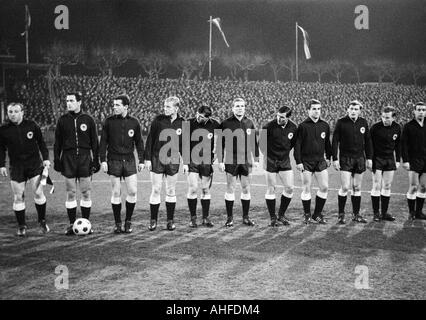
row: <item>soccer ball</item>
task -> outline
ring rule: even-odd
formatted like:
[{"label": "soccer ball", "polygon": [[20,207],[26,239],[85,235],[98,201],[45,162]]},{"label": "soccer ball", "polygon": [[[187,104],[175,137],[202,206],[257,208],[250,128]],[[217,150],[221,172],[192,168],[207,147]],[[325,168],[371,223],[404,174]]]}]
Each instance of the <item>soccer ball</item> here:
[{"label": "soccer ball", "polygon": [[89,220],[84,218],[80,218],[76,220],[73,225],[73,232],[77,235],[88,235],[91,229],[91,224]]}]

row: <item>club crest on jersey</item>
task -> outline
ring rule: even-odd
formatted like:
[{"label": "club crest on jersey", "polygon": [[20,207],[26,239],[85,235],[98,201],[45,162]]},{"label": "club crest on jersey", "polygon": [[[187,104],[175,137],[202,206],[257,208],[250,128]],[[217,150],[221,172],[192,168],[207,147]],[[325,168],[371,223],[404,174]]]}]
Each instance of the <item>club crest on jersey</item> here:
[{"label": "club crest on jersey", "polygon": [[365,132],[365,127],[361,127],[360,130],[360,131],[363,135]]},{"label": "club crest on jersey", "polygon": [[27,134],[27,138],[30,139],[34,138],[33,137],[33,132],[31,131],[30,130]]},{"label": "club crest on jersey", "polygon": [[324,139],[325,139],[326,135],[326,133],[324,132],[321,133],[321,138]]},{"label": "club crest on jersey", "polygon": [[288,139],[292,140],[291,139],[293,138],[293,134],[291,131],[288,135]]},{"label": "club crest on jersey", "polygon": [[246,129],[247,136],[248,135],[252,134],[251,133],[251,129],[250,128]]},{"label": "club crest on jersey", "polygon": [[207,137],[208,139],[212,139],[213,138],[213,134],[212,133],[208,133]]},{"label": "club crest on jersey", "polygon": [[131,128],[128,132],[129,137],[133,137],[134,135],[134,130],[132,129]]},{"label": "club crest on jersey", "polygon": [[393,136],[393,140],[396,140],[397,138],[397,134],[394,134]]},{"label": "club crest on jersey", "polygon": [[87,130],[87,125],[83,123],[83,125],[82,123],[80,127],[81,131],[83,131],[83,132]]},{"label": "club crest on jersey", "polygon": [[182,129],[180,128],[179,128],[176,130],[176,134],[179,135],[183,134],[182,133]]}]

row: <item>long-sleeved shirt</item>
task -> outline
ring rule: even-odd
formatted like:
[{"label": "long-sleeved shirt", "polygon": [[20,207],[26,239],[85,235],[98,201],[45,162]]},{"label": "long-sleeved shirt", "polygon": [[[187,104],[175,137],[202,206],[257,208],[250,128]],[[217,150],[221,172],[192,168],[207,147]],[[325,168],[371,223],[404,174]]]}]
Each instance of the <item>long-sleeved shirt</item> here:
[{"label": "long-sleeved shirt", "polygon": [[[195,156],[200,156],[196,159],[200,161],[195,161],[193,153],[193,149],[197,147],[201,143],[203,147],[209,145],[210,156],[206,158],[210,158],[210,163],[212,162],[214,155],[213,155],[215,139],[215,132],[220,126],[219,122],[212,118],[211,118],[205,122],[198,122],[195,117],[188,120],[190,127],[190,139],[189,143],[190,147],[189,149],[190,153],[188,159],[184,156],[184,163],[186,164],[190,161],[196,164],[200,164],[206,155],[204,153],[204,148],[200,148],[198,154],[195,149]],[[189,142],[183,141],[184,145]]]},{"label": "long-sleeved shirt", "polygon": [[55,132],[54,153],[54,159],[59,160],[62,153],[66,151],[76,152],[74,154],[87,153],[92,151],[93,159],[98,162],[99,154],[99,143],[96,125],[93,119],[90,115],[81,112],[77,113],[69,112],[60,117],[57,124]]},{"label": "long-sleeved shirt", "polygon": [[411,159],[426,159],[426,125],[421,126],[415,119],[413,119],[404,125],[401,138],[402,156],[403,162],[410,162]]},{"label": "long-sleeved shirt", "polygon": [[22,164],[28,161],[33,161],[40,158],[40,152],[43,160],[49,160],[49,153],[42,135],[40,127],[32,120],[23,119],[23,121],[19,124],[14,124],[13,122],[9,121],[0,127],[0,167],[5,167],[6,151],[8,152],[11,166]]},{"label": "long-sleeved shirt", "polygon": [[134,151],[136,147],[139,163],[143,163],[144,159],[144,145],[141,133],[141,127],[139,121],[135,118],[129,115],[123,117],[120,115],[115,115],[107,118],[104,123],[102,131],[99,149],[100,161],[105,162],[108,156],[108,160],[125,160],[134,159]]},{"label": "long-sleeved shirt", "polygon": [[[151,161],[153,157],[158,158],[161,148],[172,140],[172,138],[179,144],[172,147],[175,149],[182,155],[182,124],[185,120],[178,114],[177,117],[172,123],[170,116],[162,115],[158,115],[152,122],[150,128],[147,139],[145,149],[145,159]],[[169,150],[168,156],[172,157],[172,150]],[[164,137],[161,137],[161,133],[163,133]]]},{"label": "long-sleeved shirt", "polygon": [[337,121],[333,135],[332,144],[332,154],[334,162],[337,158],[338,150],[340,155],[341,156],[356,158],[365,156],[368,159],[372,159],[373,149],[369,128],[366,119],[359,117],[354,122],[349,116],[345,116]]},{"label": "long-sleeved shirt", "polygon": [[283,160],[288,158],[291,150],[294,146],[296,142],[297,136],[297,125],[289,119],[285,126],[279,125],[276,119],[275,119],[264,125],[261,133],[259,139],[259,149],[263,152],[264,156],[270,159],[275,160]]},{"label": "long-sleeved shirt", "polygon": [[396,162],[400,162],[401,158],[401,134],[402,130],[400,125],[394,121],[390,126],[385,126],[381,120],[371,127],[370,132],[373,148],[373,157],[389,158],[393,158],[395,153]]},{"label": "long-sleeved shirt", "polygon": [[[217,143],[218,147],[217,154],[219,162],[223,162],[227,164],[238,164],[251,163],[253,157],[255,162],[259,162],[259,149],[255,126],[251,119],[250,119],[245,116],[239,121],[234,115],[220,123],[219,127],[222,131],[221,135],[218,139]],[[240,161],[244,163],[239,163]]]},{"label": "long-sleeved shirt", "polygon": [[324,120],[320,119],[315,123],[309,116],[306,120],[299,124],[297,132],[297,137],[294,149],[294,156],[297,165],[305,161],[319,161],[325,158],[329,160],[331,156],[330,129],[329,125]]}]

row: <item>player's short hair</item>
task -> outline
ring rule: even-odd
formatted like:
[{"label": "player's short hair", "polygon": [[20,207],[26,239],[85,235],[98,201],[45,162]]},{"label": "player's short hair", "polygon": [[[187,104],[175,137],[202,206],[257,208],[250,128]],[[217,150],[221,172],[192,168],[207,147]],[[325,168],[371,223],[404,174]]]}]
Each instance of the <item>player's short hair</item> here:
[{"label": "player's short hair", "polygon": [[79,91],[74,91],[70,92],[66,92],[68,93],[65,95],[69,96],[74,95],[76,99],[77,103],[78,102],[82,100],[82,93]]},{"label": "player's short hair", "polygon": [[180,99],[178,97],[174,96],[169,96],[171,97],[166,98],[164,103],[165,107],[166,105],[170,105],[175,107],[179,107],[180,105]]},{"label": "player's short hair", "polygon": [[417,106],[419,106],[426,107],[426,104],[424,102],[420,101],[414,104],[414,110],[418,109],[417,108]]},{"label": "player's short hair", "polygon": [[210,117],[212,115],[212,111],[210,107],[206,105],[203,105],[199,107],[197,111],[199,114],[203,114],[206,117]]},{"label": "player's short hair", "polygon": [[278,113],[285,113],[287,118],[289,118],[290,117],[292,113],[292,109],[289,107],[285,105],[283,106],[282,106],[278,109]]},{"label": "player's short hair", "polygon": [[321,104],[321,102],[319,100],[315,99],[310,99],[307,104],[306,107],[307,110],[309,110],[313,104],[314,105]]},{"label": "player's short hair", "polygon": [[21,109],[21,111],[24,111],[24,107],[22,103],[12,102],[8,104],[6,110],[7,110],[9,106],[13,107],[15,106],[19,106]]},{"label": "player's short hair", "polygon": [[395,107],[388,105],[390,106],[384,106],[382,109],[382,113],[387,113],[391,112],[392,113],[392,117],[395,117],[396,115],[396,111]]},{"label": "player's short hair", "polygon": [[232,103],[232,104],[234,107],[236,103],[243,103],[245,107],[246,103],[246,101],[242,98],[235,98]]},{"label": "player's short hair", "polygon": [[361,102],[357,100],[353,100],[349,102],[348,109],[351,106],[359,106],[361,110],[362,108],[363,110],[363,106]]},{"label": "player's short hair", "polygon": [[125,106],[129,106],[130,102],[130,97],[126,94],[120,94],[115,97],[114,96],[114,100],[121,100],[123,105]]}]

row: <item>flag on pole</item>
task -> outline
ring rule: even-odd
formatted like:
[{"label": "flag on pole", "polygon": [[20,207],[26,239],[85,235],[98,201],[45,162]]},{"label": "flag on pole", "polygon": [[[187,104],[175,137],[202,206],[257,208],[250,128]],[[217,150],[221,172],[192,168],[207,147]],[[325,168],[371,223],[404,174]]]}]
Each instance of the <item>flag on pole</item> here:
[{"label": "flag on pole", "polygon": [[223,38],[225,43],[229,49],[229,47],[230,47],[226,39],[224,32],[223,32],[221,27],[220,24],[220,18],[216,18],[212,19],[212,21],[217,27],[222,35]]},{"label": "flag on pole", "polygon": [[28,30],[31,24],[31,19],[30,12],[28,6],[29,5],[25,5],[25,31],[21,33],[21,36],[24,36]]},{"label": "flag on pole", "polygon": [[309,38],[308,34],[303,28],[298,25],[297,25],[298,27],[301,31],[303,35],[304,41],[304,50],[306,59],[310,59],[311,57],[310,51],[309,48]]}]

